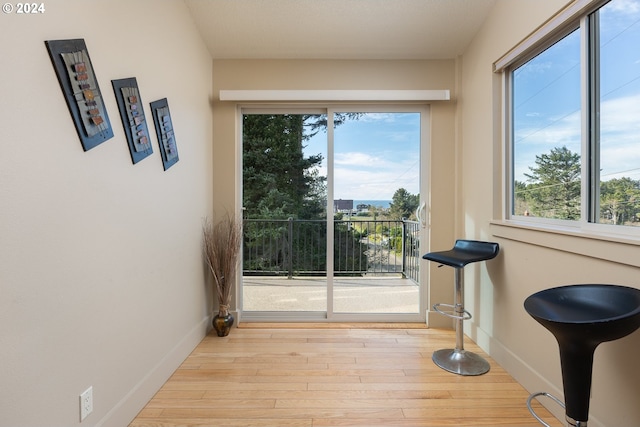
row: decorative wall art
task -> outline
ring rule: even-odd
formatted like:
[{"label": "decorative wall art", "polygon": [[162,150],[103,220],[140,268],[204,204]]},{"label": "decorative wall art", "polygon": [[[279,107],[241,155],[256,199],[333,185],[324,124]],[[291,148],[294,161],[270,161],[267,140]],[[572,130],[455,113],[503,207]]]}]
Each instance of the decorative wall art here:
[{"label": "decorative wall art", "polygon": [[145,158],[153,153],[150,139],[137,82],[135,78],[125,78],[127,79],[112,80],[112,84],[115,94],[124,128],[127,139],[132,160],[134,164]]},{"label": "decorative wall art", "polygon": [[84,39],[73,39],[69,40],[50,40],[45,42],[59,82],[84,150],[86,151],[113,137],[113,132],[88,52]]},{"label": "decorative wall art", "polygon": [[156,132],[162,157],[163,165],[165,171],[179,160],[175,137],[173,126],[168,105],[167,99],[165,98],[155,101],[150,104]]}]

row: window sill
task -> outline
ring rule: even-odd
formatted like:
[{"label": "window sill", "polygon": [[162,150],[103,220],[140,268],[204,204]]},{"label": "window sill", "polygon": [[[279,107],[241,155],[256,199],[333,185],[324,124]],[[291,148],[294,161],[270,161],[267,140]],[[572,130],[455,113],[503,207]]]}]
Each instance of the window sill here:
[{"label": "window sill", "polygon": [[493,236],[549,248],[566,252],[636,267],[640,267],[640,241],[637,237],[614,234],[590,232],[573,228],[554,225],[536,224],[522,221],[506,220],[495,220],[490,222],[490,228]]}]

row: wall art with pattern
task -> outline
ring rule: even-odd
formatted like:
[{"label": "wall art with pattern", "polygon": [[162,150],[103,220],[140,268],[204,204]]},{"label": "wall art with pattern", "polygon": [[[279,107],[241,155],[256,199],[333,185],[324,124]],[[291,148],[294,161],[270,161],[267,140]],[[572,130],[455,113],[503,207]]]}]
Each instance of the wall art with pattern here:
[{"label": "wall art with pattern", "polygon": [[159,100],[155,101],[150,104],[158,141],[162,157],[163,166],[165,171],[179,160],[174,130],[168,105],[167,99],[164,98]]},{"label": "wall art with pattern", "polygon": [[124,78],[126,79],[112,80],[112,84],[117,102],[128,143],[132,161],[135,164],[153,153],[142,102],[136,78]]},{"label": "wall art with pattern", "polygon": [[86,151],[113,137],[113,132],[94,70],[88,52],[84,39],[72,39],[68,40],[53,40],[45,41],[46,46],[68,107],[84,150]]}]

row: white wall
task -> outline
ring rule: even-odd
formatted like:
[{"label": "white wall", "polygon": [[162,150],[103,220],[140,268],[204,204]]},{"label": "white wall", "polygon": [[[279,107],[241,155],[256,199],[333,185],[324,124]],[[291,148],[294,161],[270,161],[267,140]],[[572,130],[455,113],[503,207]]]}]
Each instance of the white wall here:
[{"label": "white wall", "polygon": [[[467,331],[527,388],[559,392],[561,385],[556,344],[550,334],[526,315],[521,304],[530,293],[559,284],[590,281],[638,285],[639,268],[574,253],[575,247],[591,247],[594,253],[638,253],[638,245],[613,245],[561,236],[516,236],[489,224],[502,197],[493,190],[500,177],[500,147],[495,125],[500,112],[492,63],[565,4],[567,0],[499,0],[482,30],[457,64],[414,61],[300,61],[217,61],[215,69],[182,1],[60,0],[45,3],[46,12],[39,16],[0,15],[0,149],[0,426],[125,426],[205,333],[211,308],[200,253],[201,218],[236,205],[235,134],[235,106],[217,102],[217,89],[320,88],[370,89],[423,88],[438,82],[455,87],[454,101],[433,107],[432,194],[433,247],[448,245],[462,232],[467,237],[499,241],[503,252],[496,260],[466,269],[468,307],[474,315]],[[85,38],[115,133],[114,139],[83,153],[43,41],[69,38]],[[634,366],[640,346],[640,332],[619,341],[604,344],[596,351],[591,426],[640,426],[640,371]],[[136,76],[148,116],[148,102],[168,97],[181,161],[164,173],[151,125],[154,154],[132,166],[110,80]],[[79,425],[77,396],[89,386],[94,388],[94,413]],[[444,284],[431,293],[435,301],[450,295],[451,278],[440,269],[431,279]]]},{"label": "white wall", "polygon": [[[0,152],[0,426],[79,426],[79,393],[93,385],[94,411],[81,425],[125,426],[205,334],[210,306],[200,250],[201,219],[212,214],[212,175],[211,60],[184,4],[178,1],[128,0],[57,0],[44,3],[47,11],[40,15],[1,14],[0,19]],[[88,152],[83,151],[43,41],[83,37],[87,46],[116,136]],[[131,161],[110,80],[136,76],[149,126],[154,153],[134,166]],[[167,97],[176,133],[180,162],[164,172],[148,103]]]},{"label": "white wall", "polygon": [[[498,241],[501,246],[501,256],[483,265],[467,268],[467,304],[474,317],[467,325],[467,332],[523,385],[531,392],[545,390],[562,397],[562,385],[558,347],[552,335],[525,312],[523,302],[526,297],[539,290],[565,284],[582,283],[612,283],[640,288],[640,245],[636,242],[615,242],[553,233],[535,232],[489,223],[500,218],[499,207],[502,201],[502,150],[498,125],[501,119],[500,78],[493,73],[492,64],[566,4],[567,0],[524,0],[518,1],[498,0],[489,18],[462,58],[462,84],[459,104],[461,116],[459,162],[462,172],[462,186],[459,195],[461,210],[461,224],[467,237]],[[640,331],[621,340],[603,344],[596,350],[589,425],[611,427],[640,425],[640,407],[637,403],[640,392],[640,370],[637,366],[637,355],[640,351]],[[548,407],[564,420],[564,412],[553,404]]]}]

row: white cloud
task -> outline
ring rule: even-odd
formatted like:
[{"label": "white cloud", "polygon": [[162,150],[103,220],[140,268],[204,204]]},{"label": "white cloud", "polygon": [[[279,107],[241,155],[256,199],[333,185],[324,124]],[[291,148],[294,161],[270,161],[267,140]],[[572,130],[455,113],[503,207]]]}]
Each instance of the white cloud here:
[{"label": "white cloud", "polygon": [[361,122],[378,122],[391,123],[395,122],[397,117],[398,113],[366,113],[358,119]]},{"label": "white cloud", "polygon": [[341,153],[336,153],[335,155],[334,164],[337,165],[355,167],[370,167],[378,165],[384,161],[372,155],[366,153],[356,152],[343,152]]},{"label": "white cloud", "polygon": [[[601,166],[603,178],[619,177],[615,172],[634,170],[640,168],[640,93],[628,96],[616,98],[602,103],[601,110]],[[516,144],[517,160],[514,166],[514,173],[517,180],[525,181],[523,174],[529,172],[528,166],[534,165],[535,155],[546,154],[554,147],[567,146],[572,152],[581,153],[581,132],[580,113],[575,113],[557,121],[551,126],[541,129],[521,129],[516,136],[516,141],[522,138],[521,142]],[[624,175],[631,176],[631,172]]]},{"label": "white cloud", "polygon": [[549,125],[545,127],[527,128],[520,128],[515,136],[516,146],[528,146],[526,147],[540,146],[539,150],[545,150],[545,147],[556,147],[566,145],[574,145],[580,142],[581,129],[580,118],[580,112],[576,112],[564,117],[555,119],[553,118],[549,120]]},{"label": "white cloud", "polygon": [[[419,194],[419,180],[420,170],[418,160],[410,160],[400,163],[394,163],[380,160],[362,153],[349,153],[350,161],[336,162],[334,173],[334,198],[339,199],[370,200],[390,200],[397,189],[402,188],[413,194]],[[317,168],[321,176],[327,176],[327,166]]]},{"label": "white cloud", "polygon": [[417,167],[401,176],[399,175],[406,170],[399,172],[397,164],[394,169],[382,169],[375,171],[368,171],[343,168],[336,168],[335,173],[335,183],[334,198],[361,200],[390,200],[397,189],[404,188],[411,193],[416,195],[419,191],[419,171]]},{"label": "white cloud", "polygon": [[601,122],[603,135],[611,134],[615,134],[617,138],[631,139],[637,142],[640,138],[640,93],[632,96],[616,98],[612,100],[604,102],[601,109],[602,124]]}]

